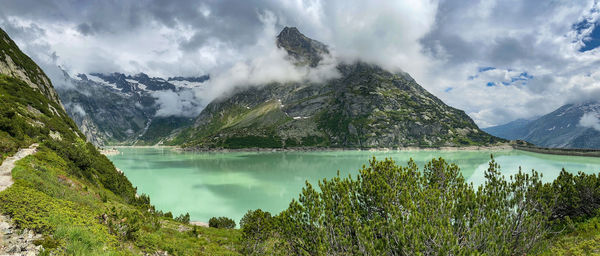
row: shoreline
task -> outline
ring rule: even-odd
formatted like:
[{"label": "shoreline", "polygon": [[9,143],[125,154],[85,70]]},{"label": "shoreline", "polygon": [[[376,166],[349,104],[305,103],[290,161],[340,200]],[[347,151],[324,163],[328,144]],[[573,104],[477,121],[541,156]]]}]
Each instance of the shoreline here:
[{"label": "shoreline", "polygon": [[595,157],[600,157],[600,150],[596,149],[581,149],[559,148],[550,148],[531,146],[513,145],[513,149],[524,151],[542,154],[554,155],[571,156]]},{"label": "shoreline", "polygon": [[354,151],[377,152],[399,152],[422,151],[444,151],[449,152],[472,151],[500,151],[519,150],[529,152],[544,154],[570,156],[600,157],[600,149],[578,149],[556,148],[548,148],[508,143],[490,146],[476,146],[454,147],[447,146],[445,147],[415,147],[375,148],[335,148],[313,147],[281,148],[241,148],[237,149],[217,148],[182,148],[178,146],[164,146],[160,145],[148,146],[110,146],[110,149],[106,149],[100,150],[103,155],[110,156],[120,154],[119,148],[145,148],[168,149],[179,152],[221,153],[232,153],[255,152],[259,153],[280,152],[333,152]]},{"label": "shoreline", "polygon": [[135,145],[137,146],[131,145],[114,145],[109,146],[105,146],[115,149],[120,148],[177,148],[178,146],[159,145]]},{"label": "shoreline", "polygon": [[120,154],[120,150],[119,152],[118,150],[114,148],[109,148],[111,149],[99,149],[100,153],[106,156],[109,156],[116,155]]},{"label": "shoreline", "polygon": [[404,147],[384,148],[386,147],[378,148],[335,148],[313,147],[282,148],[241,148],[237,149],[217,148],[189,148],[173,147],[173,150],[183,152],[196,152],[217,153],[240,152],[325,152],[348,151],[384,152],[403,151],[497,151],[510,150],[515,149],[509,143],[505,144],[490,146],[477,146],[455,147],[432,147],[428,148],[424,147]]}]

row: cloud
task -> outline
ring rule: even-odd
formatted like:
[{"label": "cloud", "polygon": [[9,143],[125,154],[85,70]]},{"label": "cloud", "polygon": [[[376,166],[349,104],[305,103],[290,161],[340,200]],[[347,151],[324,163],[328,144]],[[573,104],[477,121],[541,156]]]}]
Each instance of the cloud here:
[{"label": "cloud", "polygon": [[155,91],[151,92],[152,96],[156,98],[156,103],[159,107],[155,115],[159,117],[176,116],[190,117],[194,117],[198,115],[204,106],[200,105],[201,100],[196,98],[195,94],[188,90],[184,90],[176,92],[169,90],[165,90],[161,91]]},{"label": "cloud", "polygon": [[78,104],[74,104],[73,107],[74,112],[82,116],[85,116],[86,114],[86,113],[82,107]]},{"label": "cloud", "polygon": [[[593,49],[599,32],[594,32],[600,21],[599,5],[592,0],[558,1],[481,0],[477,1],[449,0],[366,1],[352,0],[295,0],[199,1],[193,0],[171,1],[119,1],[115,0],[76,2],[68,0],[42,1],[22,0],[4,2],[0,14],[0,25],[30,55],[55,79],[51,66],[59,65],[73,74],[95,72],[145,73],[161,77],[211,74],[210,91],[195,92],[195,97],[217,97],[234,87],[273,81],[299,81],[303,79],[325,79],[333,74],[332,65],[313,70],[300,69],[281,61],[282,52],[273,46],[273,37],[285,26],[296,26],[306,35],[329,45],[335,54],[331,62],[361,60],[378,64],[392,71],[405,70],[428,90],[450,105],[464,110],[482,127],[547,113],[566,103],[600,98],[600,75],[596,70],[600,60],[600,48]],[[493,67],[495,70],[478,71],[483,67]]]},{"label": "cloud", "polygon": [[223,95],[237,87],[246,86],[256,86],[276,82],[280,83],[306,81],[311,82],[322,82],[326,80],[338,77],[339,74],[336,68],[338,62],[331,56],[323,56],[324,58],[317,67],[313,68],[306,66],[295,65],[287,56],[287,51],[276,46],[275,38],[279,31],[276,25],[277,19],[271,12],[266,12],[260,16],[263,23],[263,30],[256,44],[246,50],[244,59],[232,64],[231,68],[215,72],[207,82],[208,91],[202,91],[203,95],[208,98],[215,98]]},{"label": "cloud", "polygon": [[[594,9],[598,9],[594,1],[537,2],[519,1],[479,1],[466,3],[462,1],[449,0],[440,2],[438,9],[435,26],[420,40],[425,52],[435,59],[442,60],[433,64],[424,75],[415,78],[427,89],[450,105],[464,110],[482,127],[500,124],[519,118],[528,118],[549,113],[563,104],[576,102],[583,98],[590,99],[590,92],[594,92],[598,88],[595,68],[600,60],[598,49],[583,53],[579,51],[584,39],[592,31],[577,31],[573,25],[585,19],[595,23],[598,19]],[[496,69],[478,73],[480,67],[493,67]],[[447,92],[443,91],[449,87],[454,88]],[[486,86],[491,82],[492,86]]]},{"label": "cloud", "polygon": [[72,104],[65,104],[65,108],[70,109],[76,114],[82,117],[87,115],[85,111],[82,107],[81,105],[74,103],[70,103]]},{"label": "cloud", "polygon": [[597,113],[585,113],[581,118],[579,122],[579,125],[583,127],[590,128],[592,128],[598,131],[600,131],[600,120],[596,114]]}]

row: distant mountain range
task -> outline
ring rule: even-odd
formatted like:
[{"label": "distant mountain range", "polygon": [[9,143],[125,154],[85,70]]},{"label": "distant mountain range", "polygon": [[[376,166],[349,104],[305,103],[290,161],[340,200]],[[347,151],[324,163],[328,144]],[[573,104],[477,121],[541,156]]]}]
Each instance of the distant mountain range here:
[{"label": "distant mountain range", "polygon": [[[366,148],[415,146],[420,147],[488,145],[503,141],[480,130],[474,122],[463,111],[450,107],[419,85],[406,73],[392,73],[377,66],[359,61],[351,64],[338,64],[337,69],[342,76],[322,82],[305,82],[271,83],[259,86],[246,86],[237,88],[231,96],[214,100],[196,118],[193,126],[186,129],[168,143],[197,148],[242,148],[257,147],[266,148],[321,147]],[[290,61],[299,66],[319,67],[321,61],[330,54],[326,45],[303,35],[295,28],[285,27],[277,37],[276,45],[287,52]]]},{"label": "distant mountain range", "polygon": [[[150,77],[146,74],[128,75],[120,73],[98,73],[82,74],[72,77],[65,72],[64,86],[57,86],[57,90],[68,112],[90,141],[97,145],[144,145],[165,144],[199,148],[264,148],[323,147],[366,148],[415,146],[420,147],[489,145],[504,141],[483,131],[463,111],[450,107],[419,85],[406,72],[392,73],[375,65],[358,62],[336,65],[341,77],[321,82],[302,81],[237,87],[229,96],[215,99],[206,106],[194,105],[195,109],[203,111],[184,115],[161,112],[160,94],[167,92],[183,95],[194,95],[205,88],[209,76],[160,78]],[[327,45],[307,37],[294,28],[285,27],[276,38],[275,44],[288,53],[288,61],[299,67],[318,68],[324,58],[331,56]]]},{"label": "distant mountain range", "polygon": [[600,103],[596,102],[586,102],[588,103],[571,104],[567,104],[548,114],[541,117],[530,120],[526,120],[520,119],[503,125],[486,128],[483,130],[495,136],[511,140],[518,139],[527,141],[536,145],[544,147],[567,148],[583,148],[600,149],[600,123],[598,119],[600,116]]},{"label": "distant mountain range", "polygon": [[[132,145],[152,145],[158,143],[174,131],[193,123],[193,116],[180,115],[176,113],[172,115],[157,115],[161,107],[157,100],[158,94],[167,92],[181,94],[187,94],[194,98],[193,90],[202,90],[210,76],[188,77],[173,77],[165,79],[149,76],[143,73],[132,75],[126,75],[118,72],[106,74],[101,73],[79,74],[75,77],[71,77],[67,72],[64,72],[64,81],[55,81],[57,91],[64,104],[67,112],[90,141],[96,145],[113,145],[117,144]],[[200,110],[203,106],[198,105],[194,107]]]}]

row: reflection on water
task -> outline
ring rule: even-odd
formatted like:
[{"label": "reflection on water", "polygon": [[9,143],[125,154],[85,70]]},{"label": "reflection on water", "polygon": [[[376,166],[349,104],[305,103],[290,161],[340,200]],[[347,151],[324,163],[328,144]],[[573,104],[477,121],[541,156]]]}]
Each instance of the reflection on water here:
[{"label": "reflection on water", "polygon": [[562,167],[572,172],[582,171],[587,173],[600,172],[600,158],[547,155],[514,150],[504,151],[401,151],[379,152],[357,151],[249,153],[245,152],[231,153],[203,153],[177,152],[164,148],[120,148],[121,154],[109,157],[138,188],[138,192],[150,195],[153,204],[160,210],[171,211],[176,215],[189,212],[193,220],[205,221],[214,216],[227,216],[239,221],[247,210],[260,208],[276,213],[286,208],[292,198],[297,197],[306,180],[316,185],[319,179],[334,177],[339,169],[341,176],[356,175],[358,170],[374,156],[379,159],[391,158],[403,166],[411,157],[420,167],[428,160],[439,157],[458,165],[467,180],[477,185],[482,184],[484,178],[483,172],[487,168],[491,153],[501,166],[504,174],[508,176],[517,172],[520,166],[527,171],[534,169],[542,173],[545,181],[556,178]]}]

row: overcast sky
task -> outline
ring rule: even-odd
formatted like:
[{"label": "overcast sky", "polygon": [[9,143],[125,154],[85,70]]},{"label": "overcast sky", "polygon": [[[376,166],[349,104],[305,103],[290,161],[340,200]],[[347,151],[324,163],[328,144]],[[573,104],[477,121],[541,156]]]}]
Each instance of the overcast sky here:
[{"label": "overcast sky", "polygon": [[[252,70],[268,70],[268,74],[280,72],[295,73],[272,64],[281,56],[273,50],[275,36],[285,26],[295,26],[306,35],[330,45],[337,60],[350,61],[357,59],[377,64],[392,71],[407,71],[424,87],[450,105],[464,110],[482,127],[504,123],[516,119],[545,114],[566,103],[600,99],[600,46],[599,6],[593,1],[555,0],[525,1],[520,0],[496,1],[429,1],[425,0],[385,1],[340,0],[324,1],[312,0],[232,1],[226,0],[204,1],[141,1],[5,0],[0,9],[0,25],[26,53],[33,57],[53,79],[57,74],[56,66],[60,65],[71,74],[97,72],[145,73],[162,77],[210,74],[215,77],[231,77],[234,73],[238,82],[264,75]],[[225,88],[231,80],[221,80],[212,86]]]}]

